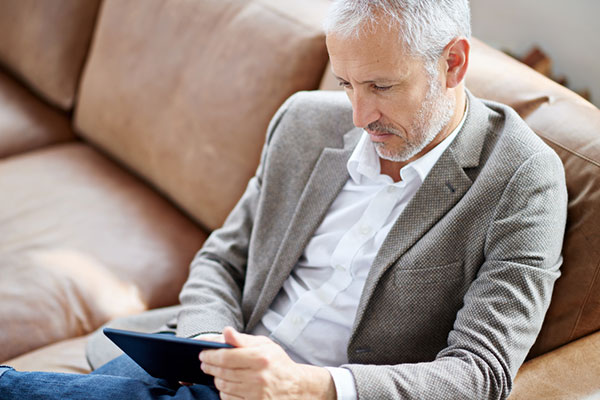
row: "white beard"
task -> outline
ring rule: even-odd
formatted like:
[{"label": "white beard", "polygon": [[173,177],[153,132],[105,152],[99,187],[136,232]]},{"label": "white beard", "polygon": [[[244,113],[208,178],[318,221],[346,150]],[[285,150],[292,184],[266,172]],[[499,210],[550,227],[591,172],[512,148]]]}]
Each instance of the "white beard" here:
[{"label": "white beard", "polygon": [[429,89],[421,106],[417,112],[413,124],[411,124],[408,138],[396,129],[379,125],[379,128],[396,135],[404,139],[405,145],[402,149],[394,151],[387,148],[385,143],[374,143],[376,151],[380,158],[395,162],[403,162],[408,160],[424,149],[440,132],[450,121],[454,113],[455,101],[455,95],[446,96],[443,92],[440,82],[436,79],[432,79]]}]

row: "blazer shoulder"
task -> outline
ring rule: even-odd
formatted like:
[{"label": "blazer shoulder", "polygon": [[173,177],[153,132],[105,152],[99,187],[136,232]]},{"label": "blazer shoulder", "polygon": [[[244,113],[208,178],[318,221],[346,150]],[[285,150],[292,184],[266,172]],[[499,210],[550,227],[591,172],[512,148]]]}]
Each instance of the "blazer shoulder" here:
[{"label": "blazer shoulder", "polygon": [[312,136],[320,136],[327,141],[340,139],[345,133],[354,128],[352,121],[352,108],[344,92],[334,91],[301,91],[288,98],[276,113],[269,127],[268,140],[270,140],[277,129],[277,136],[287,136],[301,135],[308,140]]},{"label": "blazer shoulder", "polygon": [[453,147],[460,164],[465,167],[468,175],[473,182],[478,181],[480,176],[486,177],[484,184],[489,184],[490,180],[507,183],[522,165],[535,158],[541,169],[554,170],[562,166],[561,160],[551,147],[544,142],[510,106],[492,101],[477,98],[469,93],[470,103],[470,111],[462,134],[458,136]]},{"label": "blazer shoulder", "polygon": [[554,150],[548,145],[533,131],[515,110],[508,105],[488,100],[482,100],[486,107],[492,111],[494,116],[491,117],[493,129],[498,137],[500,146],[509,150],[514,156],[525,160],[538,153],[548,153],[555,154]]},{"label": "blazer shoulder", "polygon": [[319,114],[325,112],[333,112],[337,114],[344,115],[351,118],[352,111],[350,102],[344,92],[340,91],[328,91],[317,90],[313,91],[301,91],[294,94],[285,102],[283,107],[286,107],[291,110],[300,108],[305,112]]}]

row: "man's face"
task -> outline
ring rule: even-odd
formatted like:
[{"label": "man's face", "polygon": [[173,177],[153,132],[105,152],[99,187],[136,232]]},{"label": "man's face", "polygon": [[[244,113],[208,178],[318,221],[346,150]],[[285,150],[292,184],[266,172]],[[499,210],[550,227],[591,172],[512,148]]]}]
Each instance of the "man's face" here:
[{"label": "man's face", "polygon": [[453,115],[456,102],[452,92],[447,90],[439,78],[426,71],[424,61],[408,56],[399,40],[398,31],[383,24],[372,31],[363,31],[359,38],[342,38],[332,34],[327,36],[327,44],[333,71],[345,90],[352,104],[354,125],[366,129],[380,157],[387,160],[398,162],[406,161],[412,158],[432,142],[435,137],[446,132]]}]

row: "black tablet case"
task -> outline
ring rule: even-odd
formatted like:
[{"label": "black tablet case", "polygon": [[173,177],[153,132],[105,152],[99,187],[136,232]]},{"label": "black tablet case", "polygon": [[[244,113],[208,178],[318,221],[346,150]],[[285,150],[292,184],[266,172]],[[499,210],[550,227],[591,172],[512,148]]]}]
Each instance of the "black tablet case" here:
[{"label": "black tablet case", "polygon": [[200,368],[199,352],[206,349],[233,348],[227,344],[178,337],[169,334],[143,333],[107,328],[102,330],[106,336],[147,372],[153,377],[160,378],[175,382],[179,381],[202,384],[214,387],[213,376],[204,374]]}]

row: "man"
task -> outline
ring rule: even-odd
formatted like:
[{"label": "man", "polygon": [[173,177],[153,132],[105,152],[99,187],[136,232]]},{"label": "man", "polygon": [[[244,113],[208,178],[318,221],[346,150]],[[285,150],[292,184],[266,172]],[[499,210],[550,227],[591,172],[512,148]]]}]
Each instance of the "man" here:
[{"label": "man", "polygon": [[[327,44],[334,72],[352,105],[335,93],[301,93],[288,100],[272,120],[258,171],[222,228],[214,232],[193,261],[190,276],[180,296],[182,305],[173,327],[179,336],[207,338],[209,334],[238,348],[201,352],[202,369],[213,376],[221,399],[306,398],[340,399],[369,398],[507,398],[512,380],[539,331],[561,263],[560,252],[566,215],[566,192],[561,160],[506,106],[477,99],[464,89],[464,77],[469,63],[469,13],[467,0],[335,0],[327,24]],[[137,372],[121,357],[87,376],[23,373],[5,369],[0,381],[0,393],[16,396],[24,386],[32,398],[52,382],[55,397],[77,387],[86,398],[118,397],[129,392],[129,398],[212,396],[198,385],[168,388]]]}]

